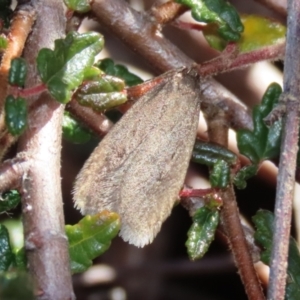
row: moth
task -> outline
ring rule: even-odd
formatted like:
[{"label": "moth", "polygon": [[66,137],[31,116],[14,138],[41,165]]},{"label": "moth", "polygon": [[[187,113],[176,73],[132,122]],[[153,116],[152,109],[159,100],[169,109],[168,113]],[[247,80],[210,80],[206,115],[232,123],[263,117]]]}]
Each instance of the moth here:
[{"label": "moth", "polygon": [[119,235],[131,244],[142,247],[152,242],[177,201],[179,193],[183,185],[196,136],[200,107],[201,98],[199,78],[195,69],[184,69],[171,71],[164,74],[158,84],[140,98],[124,115],[121,119],[97,146],[82,168],[76,179],[74,189],[74,197],[75,205],[84,214],[94,214],[104,210],[114,211],[121,216],[121,229]]}]

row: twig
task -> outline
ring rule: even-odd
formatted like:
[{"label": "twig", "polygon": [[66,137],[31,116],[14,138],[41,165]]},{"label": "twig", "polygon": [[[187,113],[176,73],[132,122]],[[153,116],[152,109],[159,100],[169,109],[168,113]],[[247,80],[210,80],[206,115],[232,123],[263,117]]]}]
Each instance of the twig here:
[{"label": "twig", "polygon": [[[260,262],[261,250],[256,244],[255,241],[254,235],[255,231],[254,230],[249,223],[244,220],[243,216],[240,215],[239,218],[247,243],[252,259],[252,263],[255,263]],[[226,241],[229,244],[226,227],[225,226],[222,222],[222,218],[221,221],[218,227],[218,233],[222,235],[222,236]]]},{"label": "twig", "polygon": [[201,88],[203,100],[201,107],[205,109],[216,107],[223,110],[226,114],[225,116],[227,124],[232,129],[236,130],[244,128],[251,130],[253,129],[253,124],[251,115],[249,109],[243,104],[230,92],[219,83],[214,80],[206,80],[201,83]]},{"label": "twig", "polygon": [[268,292],[268,300],[283,300],[285,296],[286,276],[287,260],[288,254],[291,220],[293,195],[295,180],[296,158],[298,147],[299,115],[300,103],[299,99],[300,91],[300,59],[300,39],[299,35],[300,29],[300,25],[298,21],[300,17],[300,2],[297,0],[289,0],[288,5],[288,19],[287,42],[284,73],[284,91],[283,98],[286,102],[286,115],[284,119],[284,125],[278,176],[275,210],[275,222],[272,252],[270,262],[271,271],[270,272],[270,280]]},{"label": "twig", "polygon": [[67,104],[66,109],[67,110],[77,119],[82,122],[97,134],[100,136],[103,136],[108,133],[108,131],[112,128],[114,124],[103,114],[101,114],[97,113],[90,108],[81,106],[77,101],[73,100]]},{"label": "twig", "polygon": [[[194,62],[182,52],[173,44],[162,36],[162,35],[158,28],[157,23],[151,20],[147,14],[143,14],[133,9],[124,1],[117,0],[113,1],[96,0],[91,3],[91,8],[99,23],[104,25],[109,30],[127,44],[132,49],[145,58],[154,69],[160,73],[176,68],[184,66],[191,66]],[[113,17],[114,22],[111,21]]]},{"label": "twig", "polygon": [[203,76],[203,77],[217,75],[215,74],[220,74],[225,72],[229,72],[236,69],[245,67],[252,64],[260,61],[271,60],[275,60],[282,59],[284,55],[285,46],[285,42],[283,41],[280,43],[249,52],[239,54],[233,58],[225,56],[224,58],[222,54],[218,57],[212,60],[199,65],[199,74]]},{"label": "twig", "polygon": [[[55,299],[59,300],[74,299],[71,280],[67,239],[65,235],[60,174],[61,130],[64,106],[53,100],[48,93],[43,93],[35,103],[38,107],[29,112],[29,122],[28,127],[19,140],[18,150],[30,160],[30,167],[22,179],[22,203],[25,240],[25,248],[28,260],[29,270],[37,289],[37,299],[49,300]],[[34,2],[34,7],[38,14],[33,31],[28,40],[24,53],[24,57],[28,63],[28,73],[26,87],[31,87],[40,84],[35,62],[39,50],[44,47],[53,48],[54,40],[64,36],[66,26],[63,3],[58,0],[42,0]],[[29,105],[36,100],[29,98]]]},{"label": "twig", "polygon": [[21,8],[17,10],[13,18],[8,37],[8,45],[3,55],[0,70],[0,127],[0,133],[4,127],[4,118],[3,109],[8,87],[8,74],[10,67],[12,59],[21,56],[27,37],[31,30],[34,22],[36,14],[35,10],[31,6],[31,9]]},{"label": "twig", "polygon": [[[245,287],[245,290],[250,300],[261,300],[265,299],[264,295],[253,264],[252,258],[243,229],[240,221],[238,209],[232,184],[230,186],[223,190],[218,191],[223,202],[223,206],[221,210],[221,220],[226,231],[231,249],[243,283]],[[224,112],[220,110],[213,111],[209,110],[204,112],[207,121],[209,138],[211,142],[217,143],[225,147],[228,147],[228,128],[224,116]]]},{"label": "twig", "polygon": [[19,156],[15,158],[4,162],[0,165],[0,192],[3,192],[12,189],[19,188],[21,179],[24,174],[28,169],[30,165],[30,163],[26,158]]}]

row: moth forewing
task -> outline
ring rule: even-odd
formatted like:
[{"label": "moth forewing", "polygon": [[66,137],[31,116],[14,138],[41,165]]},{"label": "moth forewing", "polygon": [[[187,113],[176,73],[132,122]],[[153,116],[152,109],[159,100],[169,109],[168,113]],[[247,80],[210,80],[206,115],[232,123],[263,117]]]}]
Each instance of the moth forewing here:
[{"label": "moth forewing", "polygon": [[141,98],[122,118],[105,137],[91,155],[77,177],[74,189],[74,198],[75,204],[83,214],[93,214],[107,209],[119,213],[122,222],[120,236],[126,241],[137,246],[141,247],[152,242],[159,231],[164,220],[169,216],[184,182],[185,177],[196,135],[200,106],[200,93],[199,80],[194,70],[184,70],[168,72],[163,76],[163,80]]}]

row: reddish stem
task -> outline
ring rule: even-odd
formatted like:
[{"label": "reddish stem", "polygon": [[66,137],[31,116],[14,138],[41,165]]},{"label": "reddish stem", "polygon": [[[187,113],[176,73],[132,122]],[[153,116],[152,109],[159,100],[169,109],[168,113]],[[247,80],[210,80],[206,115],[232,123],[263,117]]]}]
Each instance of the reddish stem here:
[{"label": "reddish stem", "polygon": [[173,26],[184,30],[190,30],[203,31],[203,29],[208,25],[204,25],[197,23],[193,23],[185,22],[178,20],[177,20],[172,23]]},{"label": "reddish stem", "polygon": [[23,89],[13,86],[14,87],[10,87],[10,93],[14,95],[16,97],[20,97],[27,98],[41,93],[47,90],[47,86],[45,84],[41,84],[33,87]]},{"label": "reddish stem", "polygon": [[180,197],[202,197],[216,192],[216,190],[212,188],[202,189],[188,189],[184,188],[179,194]]},{"label": "reddish stem", "polygon": [[248,52],[242,53],[233,58],[232,59],[232,55],[228,55],[232,49],[230,45],[230,50],[226,50],[225,56],[223,53],[215,59],[211,60],[200,65],[198,71],[201,76],[206,77],[211,76],[225,72],[228,72],[238,68],[245,67],[249,65],[260,61],[269,60],[274,60],[282,58],[284,54],[285,48],[285,42],[282,43],[255,50]]},{"label": "reddish stem", "polygon": [[[220,196],[223,200],[223,204],[221,212],[221,221],[224,225],[237,267],[238,267],[240,276],[245,288],[246,293],[251,300],[264,300],[265,298],[259,281],[253,265],[252,257],[246,241],[243,229],[240,221],[238,208],[235,197],[234,189],[231,183],[227,188],[220,190]],[[225,121],[226,120],[224,111],[221,110],[217,111],[207,109],[203,111],[207,122],[209,138],[210,142],[216,143],[225,147],[228,147],[228,128]]]},{"label": "reddish stem", "polygon": [[134,101],[135,101],[150,90],[155,86],[160,83],[163,79],[160,77],[158,77],[151,80],[132,87],[127,88],[127,93],[129,100]]},{"label": "reddish stem", "polygon": [[90,108],[91,107],[86,107],[82,106],[76,101],[73,99],[67,104],[66,108],[77,120],[81,121],[92,130],[101,137],[108,133],[109,130],[113,127],[113,123],[103,114],[99,113],[97,113]]}]

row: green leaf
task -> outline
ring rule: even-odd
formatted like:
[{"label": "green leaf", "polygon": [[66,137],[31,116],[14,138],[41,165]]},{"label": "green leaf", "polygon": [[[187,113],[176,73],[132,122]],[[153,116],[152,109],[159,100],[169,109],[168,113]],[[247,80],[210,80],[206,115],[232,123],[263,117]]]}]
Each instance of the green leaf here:
[{"label": "green leaf", "polygon": [[3,51],[7,48],[8,42],[6,37],[0,35],[0,51]]},{"label": "green leaf", "polygon": [[249,165],[240,169],[237,173],[234,178],[234,182],[235,186],[239,189],[243,189],[246,188],[247,184],[247,180],[252,177],[255,176],[258,170],[258,165]]},{"label": "green leaf", "polygon": [[104,75],[104,72],[98,68],[94,66],[87,68],[84,73],[84,77],[83,81],[86,81],[97,80],[100,76]]},{"label": "green leaf", "polygon": [[92,81],[90,81],[85,84],[81,87],[80,88],[80,92],[84,94],[102,93],[119,92],[124,90],[125,88],[125,84],[123,80],[117,77],[112,76],[108,75],[103,75]]},{"label": "green leaf", "polygon": [[197,140],[194,146],[191,159],[194,162],[212,167],[210,174],[210,182],[213,187],[225,188],[229,184],[230,176],[230,165],[235,165],[238,159],[236,155],[232,152],[224,147],[215,144],[209,143],[205,143]]},{"label": "green leaf", "polygon": [[73,143],[78,144],[82,144],[87,142],[91,139],[92,135],[90,131],[81,125],[79,122],[72,118],[68,112],[64,112],[63,123],[63,137],[67,140]]},{"label": "green leaf", "polygon": [[9,238],[9,234],[7,229],[4,225],[0,224],[0,271],[7,271],[10,265],[12,264],[14,257],[10,244]]},{"label": "green leaf", "polygon": [[9,76],[8,78],[10,85],[15,85],[21,87],[23,87],[24,86],[27,73],[27,65],[25,59],[21,58],[16,58],[11,61],[11,66],[9,72]]},{"label": "green leaf", "polygon": [[189,255],[190,259],[194,260],[202,258],[207,251],[210,245],[214,238],[215,232],[219,222],[219,211],[211,209],[205,206],[198,210],[193,217],[193,223],[191,227],[188,232],[188,239],[186,243],[187,250]]},{"label": "green leaf", "polygon": [[102,35],[92,32],[81,34],[74,32],[70,32],[65,39],[59,39],[55,41],[55,48],[52,50],[45,48],[40,50],[37,59],[37,68],[42,80],[46,85],[51,95],[58,101],[62,103],[66,103],[71,99],[72,91],[76,89],[82,82],[86,72],[93,65],[95,57],[102,49],[104,43]]},{"label": "green leaf", "polygon": [[5,122],[8,130],[12,135],[16,136],[22,134],[25,129],[27,125],[27,107],[26,100],[20,97],[19,97],[15,99],[13,96],[9,95],[6,99],[5,104]]},{"label": "green leaf", "polygon": [[[270,264],[272,244],[274,229],[274,217],[272,213],[268,211],[264,210],[259,210],[253,218],[253,221],[256,227],[256,231],[254,237],[257,243],[261,245],[264,249],[261,255],[261,260],[265,263],[269,265]],[[287,277],[286,293],[285,300],[296,300],[299,298],[300,290],[300,255],[296,241],[290,236],[289,247],[288,267],[287,271],[288,279]]]},{"label": "green leaf", "polygon": [[274,123],[271,127],[267,127],[264,122],[264,118],[268,116],[268,115],[277,104],[282,90],[280,86],[276,83],[272,83],[268,88],[263,97],[261,104],[253,109],[253,115],[254,130],[250,131],[245,129],[237,131],[237,142],[240,153],[248,157],[254,164],[258,164],[264,160],[275,158],[279,155],[282,126],[282,121],[280,120]]},{"label": "green leaf", "polygon": [[88,12],[91,8],[89,3],[91,2],[87,0],[64,0],[64,2],[66,5],[68,9],[81,13],[84,13]]},{"label": "green leaf", "polygon": [[216,25],[218,34],[226,41],[238,41],[244,29],[243,25],[237,12],[233,6],[227,2],[223,0],[176,0],[176,2],[186,5],[190,8],[192,13],[192,17],[199,22],[212,23]]},{"label": "green leaf", "polygon": [[211,170],[209,179],[212,186],[213,187],[220,188],[224,188],[228,186],[230,178],[230,167],[227,162],[226,162],[223,160],[218,160],[213,166],[212,170]]},{"label": "green leaf", "polygon": [[66,225],[66,231],[69,241],[69,250],[71,261],[71,269],[72,273],[82,272],[92,265],[92,260],[103,253],[109,248],[111,241],[117,234],[120,228],[120,220],[118,214],[105,211],[96,215],[84,217],[79,223],[73,226],[69,225]]},{"label": "green leaf", "polygon": [[209,24],[203,28],[202,31],[203,34],[210,47],[219,51],[223,51],[226,47],[228,43],[228,42],[218,35],[218,27],[214,24]]},{"label": "green leaf", "polygon": [[0,213],[2,213],[10,210],[14,208],[20,203],[21,199],[20,194],[15,190],[10,190],[10,191],[3,193],[1,198],[0,201]]},{"label": "green leaf", "polygon": [[[260,16],[252,15],[242,15],[241,20],[244,26],[244,30],[240,38],[237,42],[237,44],[241,53],[251,51],[265,47],[277,44],[281,42],[285,39],[286,31],[286,27],[275,20]],[[227,41],[221,37],[218,33],[218,27],[214,24],[208,24],[203,30],[204,36],[211,47],[217,50],[222,51],[227,46]]]},{"label": "green leaf", "polygon": [[74,97],[81,105],[90,107],[96,111],[102,112],[103,111],[115,107],[124,103],[127,101],[127,96],[124,91],[125,85],[123,80],[117,77],[109,76],[110,75],[105,75],[100,77],[96,80],[87,82],[78,89],[74,96]]},{"label": "green leaf", "polygon": [[0,299],[3,300],[33,300],[37,298],[34,295],[33,289],[33,285],[27,272],[19,271],[10,271],[6,272],[0,273]]},{"label": "green leaf", "polygon": [[283,41],[285,39],[286,31],[286,27],[273,19],[269,19],[265,17],[252,15],[242,16],[242,21],[245,28],[240,40],[238,42],[239,50],[242,52],[247,52],[251,51],[267,46],[271,46]]},{"label": "green leaf", "polygon": [[237,155],[232,152],[224,147],[215,144],[202,142],[198,140],[196,140],[193,150],[192,155],[192,161],[197,163],[202,164],[209,166],[213,166],[215,164],[220,160],[224,160],[225,161],[229,164],[234,166],[237,162]]},{"label": "green leaf", "polygon": [[112,59],[107,58],[99,61],[94,65],[98,67],[107,74],[110,75],[118,77],[124,80],[126,84],[126,86],[133,86],[142,83],[143,81],[141,78],[134,74],[129,71],[126,66],[115,64]]}]

